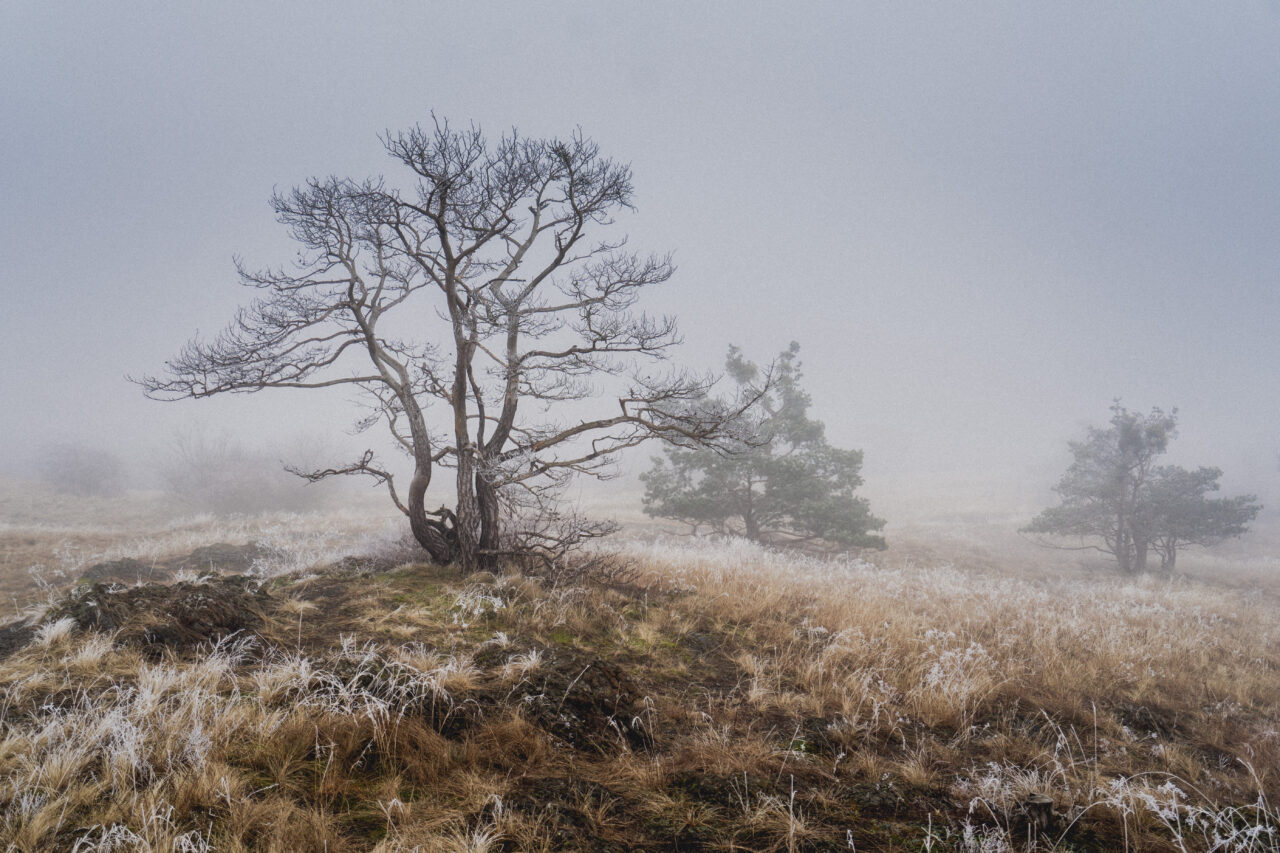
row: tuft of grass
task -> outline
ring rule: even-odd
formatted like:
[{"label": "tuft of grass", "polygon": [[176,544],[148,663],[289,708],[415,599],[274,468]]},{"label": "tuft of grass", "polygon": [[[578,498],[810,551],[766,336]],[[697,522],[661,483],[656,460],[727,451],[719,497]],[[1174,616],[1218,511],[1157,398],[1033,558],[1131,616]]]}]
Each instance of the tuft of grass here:
[{"label": "tuft of grass", "polygon": [[33,640],[35,645],[43,647],[51,647],[61,644],[70,638],[76,627],[75,619],[69,617],[64,617],[57,620],[40,625],[36,630]]}]

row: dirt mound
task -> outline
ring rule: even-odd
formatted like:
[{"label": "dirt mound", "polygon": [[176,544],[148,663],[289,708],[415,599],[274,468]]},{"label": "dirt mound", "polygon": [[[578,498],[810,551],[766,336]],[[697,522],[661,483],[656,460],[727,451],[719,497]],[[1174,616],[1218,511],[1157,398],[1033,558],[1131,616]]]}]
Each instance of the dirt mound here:
[{"label": "dirt mound", "polygon": [[[238,545],[223,542],[197,548],[186,555],[145,562],[130,557],[93,564],[79,575],[83,581],[117,581],[123,583],[138,583],[168,581],[179,571],[193,571],[201,573],[242,574],[250,573],[260,561],[280,555],[276,552],[255,542]],[[331,568],[336,572],[364,576],[380,573],[396,568],[402,561],[390,557],[369,555],[349,555],[334,563]]]},{"label": "dirt mound", "polygon": [[168,579],[172,573],[162,565],[144,563],[131,557],[116,560],[99,563],[89,567],[81,575],[82,579],[90,581],[116,581],[127,582],[156,581]]},{"label": "dirt mound", "polygon": [[388,557],[367,555],[349,555],[343,557],[332,566],[335,571],[359,575],[370,575],[390,571],[400,566],[403,561]]},{"label": "dirt mound", "polygon": [[188,555],[171,563],[173,570],[216,571],[226,573],[244,573],[250,570],[256,561],[271,556],[272,551],[254,542],[241,545],[235,545],[228,543],[217,543],[197,548]]},{"label": "dirt mound", "polygon": [[242,574],[248,572],[256,562],[271,555],[269,550],[256,543],[251,542],[243,545],[220,543],[197,548],[184,556],[169,558],[146,563],[130,557],[98,563],[84,570],[79,577],[86,581],[118,581],[124,583],[156,582],[169,580],[177,571],[216,572],[226,574]]},{"label": "dirt mound", "polygon": [[560,648],[555,650],[550,659],[529,676],[520,692],[524,697],[523,714],[532,722],[575,748],[606,752],[613,750],[623,742],[635,748],[643,743],[640,694],[635,684],[620,666],[573,649]]},{"label": "dirt mound", "polygon": [[206,576],[198,580],[170,585],[152,584],[131,587],[113,583],[95,583],[82,587],[49,611],[46,620],[51,621],[70,616],[79,628],[119,632],[118,641],[139,645],[158,654],[163,648],[186,649],[242,631],[256,631],[264,625],[270,596],[256,581],[242,576]]}]

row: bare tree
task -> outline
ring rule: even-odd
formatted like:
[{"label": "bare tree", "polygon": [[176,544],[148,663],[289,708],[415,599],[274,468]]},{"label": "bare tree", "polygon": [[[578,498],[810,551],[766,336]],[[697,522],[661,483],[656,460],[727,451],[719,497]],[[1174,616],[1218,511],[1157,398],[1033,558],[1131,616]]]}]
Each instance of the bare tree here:
[{"label": "bare tree", "polygon": [[[655,437],[679,443],[716,443],[726,432],[732,413],[707,402],[711,378],[678,371],[646,372],[677,343],[675,321],[632,311],[643,291],[672,277],[670,258],[626,252],[626,237],[598,238],[632,202],[631,169],[601,156],[595,144],[578,133],[565,140],[526,139],[514,131],[492,146],[475,126],[461,132],[438,120],[431,126],[383,136],[384,147],[415,178],[411,190],[401,193],[382,180],[318,179],[272,198],[273,209],[303,249],[293,267],[253,271],[238,262],[240,280],[261,293],[212,341],[193,340],[167,365],[165,375],[137,380],[154,399],[179,399],[274,388],[356,387],[371,407],[360,428],[384,424],[414,465],[403,500],[390,470],[371,449],[353,463],[301,474],[313,480],[340,474],[363,474],[385,485],[424,549],[440,564],[459,559],[467,571],[542,537],[552,549],[600,531],[580,523],[546,524],[556,490],[573,474],[606,475],[615,453]],[[428,511],[426,497],[437,466],[454,468],[456,505]],[[582,417],[585,402],[613,383],[613,410]],[[517,527],[533,506],[538,522]]]}]

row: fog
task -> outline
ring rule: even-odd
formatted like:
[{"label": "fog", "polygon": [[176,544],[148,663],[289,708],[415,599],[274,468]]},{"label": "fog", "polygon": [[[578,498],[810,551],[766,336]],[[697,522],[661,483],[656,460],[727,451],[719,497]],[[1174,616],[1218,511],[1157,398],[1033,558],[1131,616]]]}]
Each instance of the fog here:
[{"label": "fog", "polygon": [[1182,432],[1169,461],[1224,468],[1224,488],[1280,501],[1278,458],[1280,270],[1280,6],[1167,3],[1122,8],[1103,3],[869,4],[394,4],[63,4],[18,1],[0,6],[0,288],[0,473],[31,475],[42,448],[60,441],[109,448],[137,469],[135,486],[155,484],[154,461],[179,436],[201,431],[260,448],[331,445],[338,460],[366,441],[343,432],[360,413],[343,393],[285,391],[166,404],[149,401],[124,376],[156,372],[194,333],[214,334],[249,296],[235,281],[233,255],[254,267],[287,264],[295,252],[266,199],[312,176],[394,176],[377,135],[438,117],[542,137],[582,131],[633,170],[639,208],[620,222],[635,251],[674,252],[678,274],[653,293],[647,309],[678,316],[685,339],[680,361],[696,369],[718,368],[731,342],[760,362],[799,340],[808,388],[833,444],[865,451],[865,494],[890,522],[924,504],[941,512],[1017,510],[1042,503],[1067,461],[1066,442],[1107,419],[1113,397],[1133,409],[1178,407]]}]

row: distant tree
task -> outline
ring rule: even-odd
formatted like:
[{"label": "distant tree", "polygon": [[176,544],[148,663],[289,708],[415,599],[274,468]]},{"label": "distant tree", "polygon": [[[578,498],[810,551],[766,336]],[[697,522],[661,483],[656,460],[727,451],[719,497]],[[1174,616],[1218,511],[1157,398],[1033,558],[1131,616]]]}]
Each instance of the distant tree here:
[{"label": "distant tree", "polygon": [[122,490],[123,476],[123,467],[118,457],[108,450],[72,443],[59,443],[45,447],[41,453],[38,468],[41,478],[59,492],[80,497],[100,497],[118,494]]},{"label": "distant tree", "polygon": [[1069,443],[1074,461],[1054,489],[1062,499],[1060,505],[1044,510],[1024,528],[1024,532],[1102,540],[1101,544],[1085,546],[1113,554],[1124,572],[1140,571],[1145,568],[1149,543],[1137,523],[1147,482],[1155,466],[1155,460],[1166,451],[1169,442],[1176,433],[1176,409],[1167,414],[1157,407],[1147,416],[1125,410],[1118,401],[1112,405],[1112,417],[1108,429],[1090,427],[1085,440]]},{"label": "distant tree", "polygon": [[[597,145],[577,133],[566,139],[528,139],[513,132],[491,144],[477,127],[459,131],[440,121],[384,138],[385,151],[407,174],[407,190],[395,190],[384,179],[314,179],[271,200],[278,217],[301,247],[296,265],[240,272],[241,282],[259,295],[212,341],[193,340],[158,376],[138,380],[150,396],[161,399],[195,398],[276,388],[345,387],[360,393],[371,409],[360,427],[385,426],[414,469],[405,491],[398,490],[390,467],[370,449],[353,462],[301,473],[313,480],[344,474],[365,475],[384,485],[430,559],[472,570],[510,553],[536,553],[550,559],[601,527],[561,516],[553,499],[575,473],[601,476],[616,453],[652,438],[688,443],[715,442],[733,414],[701,407],[710,379],[681,372],[650,372],[678,341],[674,322],[632,310],[649,287],[667,281],[674,271],[668,258],[625,252],[626,238],[606,231],[633,202],[630,168],[600,155]],[[427,509],[428,491],[439,467],[453,469],[452,506]],[[604,391],[613,402],[595,413],[579,401],[598,399]]]},{"label": "distant tree", "polygon": [[709,448],[668,447],[641,478],[645,484],[644,509],[648,515],[673,519],[689,524],[695,532],[704,525],[718,532],[737,534],[756,541],[793,542],[820,541],[846,547],[885,548],[884,538],[875,534],[886,522],[872,515],[867,500],[854,494],[861,482],[862,452],[835,448],[827,442],[823,424],[809,417],[810,397],[802,388],[798,344],[794,343],[777,358],[768,384],[758,367],[744,358],[738,347],[730,347],[726,372],[739,386],[739,397],[757,400],[747,413],[749,429],[729,454]]},{"label": "distant tree", "polygon": [[1152,548],[1160,554],[1162,567],[1172,569],[1178,549],[1195,544],[1210,544],[1243,533],[1259,510],[1252,495],[1225,500],[1208,500],[1203,495],[1218,488],[1219,469],[1203,468],[1191,472],[1175,466],[1156,466],[1156,460],[1167,451],[1170,441],[1176,436],[1177,412],[1154,408],[1148,416],[1127,410],[1116,401],[1108,429],[1090,427],[1084,441],[1069,442],[1074,461],[1054,489],[1062,500],[1058,506],[1046,508],[1022,532],[1076,538],[1083,544],[1071,547],[1091,548],[1113,555],[1123,572],[1145,572]]}]

